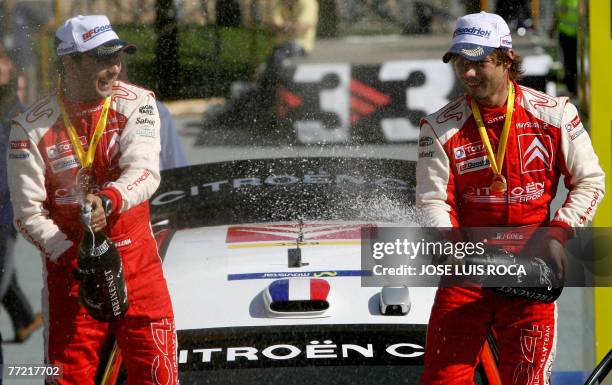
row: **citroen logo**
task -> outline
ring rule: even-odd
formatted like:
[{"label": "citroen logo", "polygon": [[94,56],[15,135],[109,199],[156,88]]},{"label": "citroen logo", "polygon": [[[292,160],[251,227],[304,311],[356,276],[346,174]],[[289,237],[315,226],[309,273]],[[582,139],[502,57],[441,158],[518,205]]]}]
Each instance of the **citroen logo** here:
[{"label": "citroen logo", "polygon": [[540,159],[550,169],[550,155],[540,140],[535,137],[524,153],[523,159],[527,158],[526,162],[524,163],[524,167],[527,167],[533,160]]}]

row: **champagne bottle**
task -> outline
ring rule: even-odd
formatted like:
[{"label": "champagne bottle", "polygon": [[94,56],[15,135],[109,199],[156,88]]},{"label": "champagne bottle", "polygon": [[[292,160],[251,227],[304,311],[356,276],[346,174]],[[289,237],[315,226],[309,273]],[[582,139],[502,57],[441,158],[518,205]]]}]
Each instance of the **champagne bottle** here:
[{"label": "champagne bottle", "polygon": [[120,256],[113,242],[102,232],[94,232],[90,225],[92,206],[87,203],[82,206],[81,217],[84,227],[84,234],[79,247],[77,257],[78,268],[75,275],[80,282],[79,295],[80,301],[91,316],[97,320],[107,322],[122,317],[128,310],[128,295]]},{"label": "champagne bottle", "polygon": [[557,279],[553,270],[544,259],[537,257],[526,257],[520,258],[512,253],[502,249],[488,249],[483,255],[477,256],[471,256],[465,259],[467,264],[482,265],[503,265],[507,266],[514,265],[520,265],[524,270],[525,274],[515,276],[511,275],[503,276],[481,276],[479,283],[500,293],[510,296],[527,298],[541,302],[548,303],[554,302],[562,293],[564,286],[564,282]]}]

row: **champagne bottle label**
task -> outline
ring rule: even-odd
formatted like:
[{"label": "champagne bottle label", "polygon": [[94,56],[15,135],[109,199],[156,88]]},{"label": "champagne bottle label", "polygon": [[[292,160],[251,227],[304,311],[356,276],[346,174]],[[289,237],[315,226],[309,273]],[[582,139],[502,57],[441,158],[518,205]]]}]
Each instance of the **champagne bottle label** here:
[{"label": "champagne bottle label", "polygon": [[78,269],[76,273],[77,277],[80,282],[79,295],[81,303],[92,317],[98,320],[108,322],[123,316],[128,310],[128,296],[121,258],[113,242],[102,232],[93,233],[85,217],[89,212],[82,213],[82,219],[85,226],[83,238],[80,243],[77,257]]},{"label": "champagne bottle label", "polygon": [[99,245],[92,248],[90,252],[90,255],[94,257],[100,257],[110,249],[110,247],[109,243],[105,238],[104,241]]}]

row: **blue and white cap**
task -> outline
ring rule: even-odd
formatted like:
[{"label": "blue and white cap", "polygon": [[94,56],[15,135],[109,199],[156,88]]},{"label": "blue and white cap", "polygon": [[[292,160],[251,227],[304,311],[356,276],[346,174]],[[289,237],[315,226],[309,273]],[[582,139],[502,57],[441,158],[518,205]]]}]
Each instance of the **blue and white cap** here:
[{"label": "blue and white cap", "polygon": [[112,27],[108,18],[103,15],[89,15],[85,16],[79,15],[69,19],[60,26],[56,32],[56,36],[59,41],[57,48],[57,55],[61,56],[74,53],[87,53],[101,57],[109,56],[121,51],[128,53],[133,53],[137,50],[135,46],[120,39]]},{"label": "blue and white cap", "polygon": [[483,12],[463,16],[457,20],[453,34],[452,47],[443,55],[443,60],[446,64],[450,60],[453,54],[457,54],[471,61],[479,61],[485,59],[495,48],[512,48],[512,39],[510,30],[503,18],[496,14]]}]

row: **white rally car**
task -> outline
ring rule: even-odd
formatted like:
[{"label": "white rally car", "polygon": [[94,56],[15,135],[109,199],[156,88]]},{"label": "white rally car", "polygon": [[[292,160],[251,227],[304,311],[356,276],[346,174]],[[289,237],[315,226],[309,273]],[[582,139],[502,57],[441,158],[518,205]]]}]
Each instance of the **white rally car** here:
[{"label": "white rally car", "polygon": [[[153,226],[164,261],[164,269],[173,302],[178,339],[178,366],[181,384],[417,384],[422,369],[426,328],[436,288],[362,287],[361,232],[383,226],[414,226],[415,162],[389,159],[341,158],[287,158],[224,162],[189,167],[164,172],[162,185],[151,200]],[[475,383],[494,384],[494,363],[491,354],[483,356],[483,364]],[[103,384],[121,383],[120,355],[112,355]]]}]

